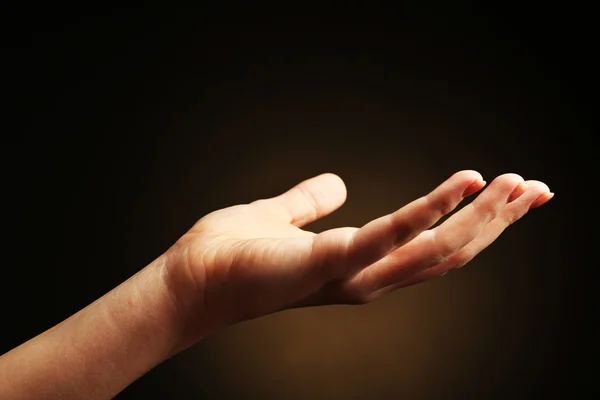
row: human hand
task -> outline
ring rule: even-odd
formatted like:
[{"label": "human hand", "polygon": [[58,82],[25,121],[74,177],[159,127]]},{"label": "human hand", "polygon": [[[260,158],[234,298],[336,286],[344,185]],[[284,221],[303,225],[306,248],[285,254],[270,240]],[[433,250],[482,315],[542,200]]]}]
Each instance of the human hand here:
[{"label": "human hand", "polygon": [[324,174],[305,181],[279,196],[218,210],[202,218],[168,250],[137,273],[77,313],[0,357],[0,381],[12,383],[0,386],[0,398],[82,398],[111,398],[148,370],[216,330],[233,323],[290,308],[331,304],[359,304],[369,302],[390,291],[436,277],[465,264],[490,244],[513,222],[519,219],[530,209],[542,205],[553,196],[547,186],[539,181],[525,181],[516,174],[500,175],[473,201],[436,226],[440,218],[454,210],[461,200],[485,187],[481,175],[474,171],[462,171],[455,174],[427,195],[412,202],[393,213],[374,220],[359,228],[336,228],[316,234],[300,228],[336,209],[345,201],[346,189],[340,178],[332,174]]},{"label": "human hand", "polygon": [[360,304],[369,302],[390,291],[440,276],[452,269],[463,266],[489,245],[510,225],[532,209],[546,203],[553,195],[544,183],[533,180],[524,181],[518,174],[506,174],[496,177],[480,195],[441,224],[430,229],[440,218],[454,210],[462,200],[483,188],[485,183],[477,171],[465,170],[456,173],[431,192],[394,212],[374,220],[360,228],[346,227],[328,230],[318,234],[300,229],[305,225],[330,213],[342,205],[346,197],[346,189],[341,179],[334,174],[323,174],[307,180],[279,196],[218,210],[200,219],[168,252],[195,287],[191,298],[184,298],[185,303],[194,303],[202,315],[202,326],[220,327],[289,308],[330,304]]}]

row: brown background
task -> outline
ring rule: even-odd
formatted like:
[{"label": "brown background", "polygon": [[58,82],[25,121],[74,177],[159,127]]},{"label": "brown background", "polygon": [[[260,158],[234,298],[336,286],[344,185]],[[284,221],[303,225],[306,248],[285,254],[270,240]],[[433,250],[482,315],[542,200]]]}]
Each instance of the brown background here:
[{"label": "brown background", "polygon": [[265,398],[289,399],[444,398],[536,398],[549,393],[570,395],[587,389],[589,370],[578,360],[597,353],[594,347],[583,347],[584,321],[589,320],[583,286],[594,263],[583,260],[580,211],[584,208],[577,164],[586,161],[584,135],[590,132],[586,83],[591,75],[588,28],[572,10],[449,10],[431,9],[415,17],[389,10],[374,14],[359,10],[354,24],[319,16],[290,18],[273,10],[178,10],[76,10],[54,6],[49,10],[5,12],[19,21],[10,36],[12,74],[6,75],[12,107],[4,111],[12,131],[5,147],[5,198],[10,201],[7,250],[13,257],[2,280],[4,311],[2,353],[69,316],[123,281],[163,252],[200,217],[215,209],[278,194],[303,179],[327,171],[338,173],[348,185],[348,201],[339,211],[309,227],[316,231],[344,225],[358,226],[423,195],[458,169],[478,169],[488,181],[505,171],[546,182],[557,195],[549,205],[533,211],[465,268],[432,282],[402,290],[366,306],[341,306],[288,311],[237,325],[217,333],[161,365],[128,387],[118,398]]}]

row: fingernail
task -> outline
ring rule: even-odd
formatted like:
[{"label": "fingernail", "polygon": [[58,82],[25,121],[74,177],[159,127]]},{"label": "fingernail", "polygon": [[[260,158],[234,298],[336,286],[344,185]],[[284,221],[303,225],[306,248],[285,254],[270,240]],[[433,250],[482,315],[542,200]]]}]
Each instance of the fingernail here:
[{"label": "fingernail", "polygon": [[535,201],[530,205],[529,209],[531,209],[539,207],[546,203],[555,196],[553,192],[547,192],[537,197]]},{"label": "fingernail", "polygon": [[467,187],[463,193],[462,197],[467,197],[473,194],[478,191],[485,186],[486,182],[483,180],[476,180]]},{"label": "fingernail", "polygon": [[521,182],[511,193],[508,198],[508,202],[512,202],[513,201],[522,195],[527,190],[528,186],[525,182]]}]

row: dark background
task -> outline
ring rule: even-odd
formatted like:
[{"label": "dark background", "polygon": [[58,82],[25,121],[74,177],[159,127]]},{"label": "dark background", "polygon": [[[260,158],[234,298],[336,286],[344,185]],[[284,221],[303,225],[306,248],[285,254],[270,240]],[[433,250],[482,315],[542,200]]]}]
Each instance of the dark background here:
[{"label": "dark background", "polygon": [[591,123],[594,40],[589,9],[567,8],[523,8],[388,10],[299,10],[292,15],[272,9],[75,9],[54,4],[46,9],[5,10],[4,94],[10,104],[4,107],[3,164],[6,234],[2,281],[3,316],[0,354],[38,334],[95,300],[159,256],[201,216],[216,209],[278,194],[304,179],[328,170],[342,176],[348,188],[348,201],[339,211],[310,227],[316,231],[343,225],[359,226],[420,196],[460,169],[477,169],[489,181],[505,171],[544,181],[557,194],[549,204],[528,214],[467,267],[436,281],[402,290],[366,306],[294,310],[243,323],[216,334],[162,364],[131,385],[118,398],[458,398],[538,398],[550,393],[568,396],[588,390],[598,350],[586,341],[595,311],[583,287],[598,262],[587,259],[584,228],[591,196],[583,174],[591,172]]}]

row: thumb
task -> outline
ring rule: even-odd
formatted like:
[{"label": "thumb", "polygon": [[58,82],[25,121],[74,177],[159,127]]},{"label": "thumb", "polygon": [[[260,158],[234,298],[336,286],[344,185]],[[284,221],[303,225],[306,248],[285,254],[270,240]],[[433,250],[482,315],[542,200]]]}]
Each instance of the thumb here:
[{"label": "thumb", "polygon": [[327,215],[337,209],[345,202],[347,193],[345,185],[340,177],[332,173],[324,173],[301,182],[281,195],[268,199],[264,200],[268,205],[272,205],[282,209],[287,222],[299,227],[303,226]]}]

